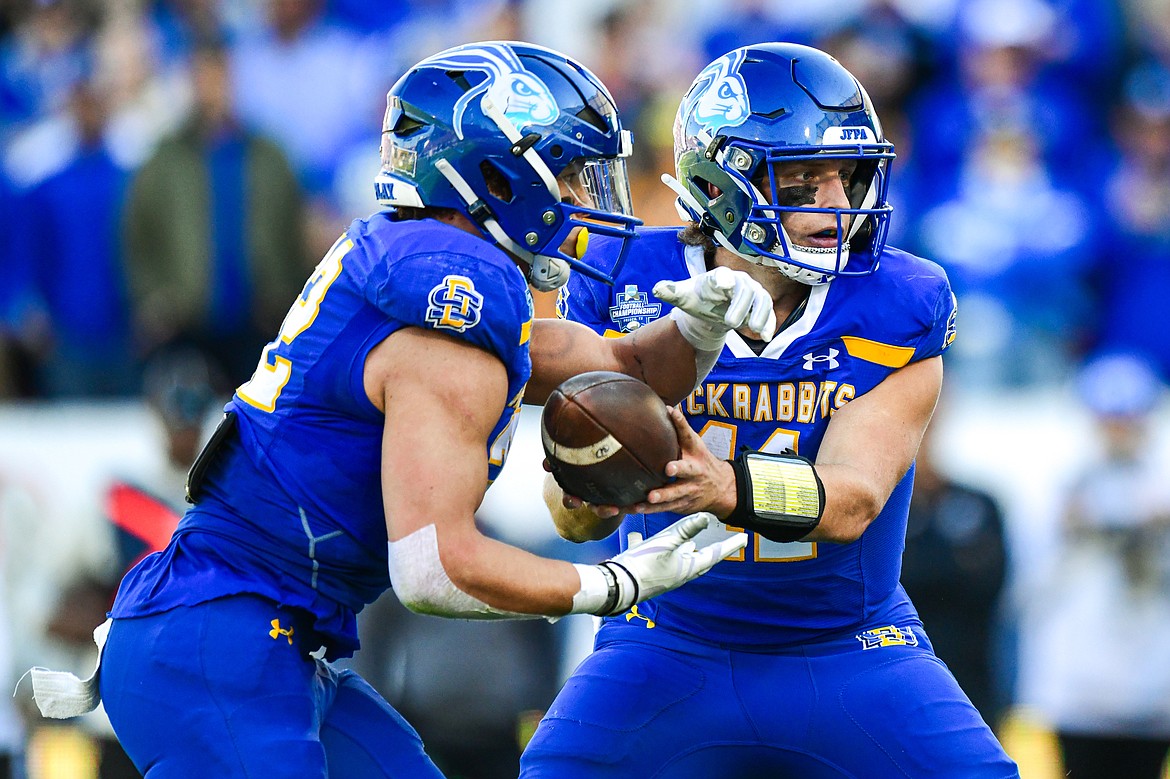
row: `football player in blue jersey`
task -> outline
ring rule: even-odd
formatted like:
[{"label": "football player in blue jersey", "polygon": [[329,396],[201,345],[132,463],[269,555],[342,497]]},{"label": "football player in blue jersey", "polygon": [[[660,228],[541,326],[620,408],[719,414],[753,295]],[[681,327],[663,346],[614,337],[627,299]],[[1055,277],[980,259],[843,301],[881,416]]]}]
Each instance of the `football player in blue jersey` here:
[{"label": "football player in blue jersey", "polygon": [[781,328],[770,343],[742,330],[729,336],[712,372],[672,414],[683,445],[682,458],[666,467],[674,482],[651,492],[645,504],[628,507],[586,507],[546,479],[546,497],[562,535],[576,541],[605,536],[621,522],[622,542],[652,535],[691,511],[711,510],[720,520],[698,536],[699,544],[747,530],[750,544],[704,578],[603,620],[592,653],[566,683],[530,742],[521,762],[523,779],[843,778],[1018,776],[1017,768],[939,659],[899,580],[915,454],[941,391],[942,354],[954,338],[955,304],[945,273],[935,264],[884,244],[891,210],[886,197],[893,153],[862,85],[830,55],[810,47],[768,42],[734,50],[704,68],[682,100],[675,127],[676,177],[664,176],[689,226],[642,229],[626,263],[618,267],[616,243],[590,249],[599,270],[618,268],[612,288],[576,275],[559,294],[560,314],[608,334],[634,336],[664,318],[684,317],[653,281],[699,275],[718,267],[746,271],[770,291]]},{"label": "football player in blue jersey", "polygon": [[407,72],[388,93],[376,190],[387,211],[354,222],[317,266],[249,380],[239,387],[188,480],[190,507],[166,549],[148,557],[125,576],[98,643],[104,646],[97,681],[37,669],[34,693],[43,713],[66,717],[102,701],[124,749],[149,779],[184,777],[438,777],[415,731],[358,676],[329,662],[357,650],[356,615],[389,586],[412,610],[449,617],[484,619],[615,613],[693,579],[747,543],[742,533],[695,545],[711,515],[694,513],[611,560],[592,566],[542,558],[481,535],[473,515],[506,458],[522,401],[541,402],[564,379],[586,370],[617,370],[642,378],[672,404],[686,397],[711,367],[728,331],[746,326],[768,338],[775,325],[771,299],[748,275],[724,272],[673,283],[661,292],[690,313],[647,326],[631,339],[604,339],[578,323],[535,319],[529,284],[548,291],[564,283],[580,259],[584,228],[623,243],[633,235],[624,168],[631,142],[606,88],[580,64],[550,50],[521,43],[482,43],[455,48],[426,59]]}]

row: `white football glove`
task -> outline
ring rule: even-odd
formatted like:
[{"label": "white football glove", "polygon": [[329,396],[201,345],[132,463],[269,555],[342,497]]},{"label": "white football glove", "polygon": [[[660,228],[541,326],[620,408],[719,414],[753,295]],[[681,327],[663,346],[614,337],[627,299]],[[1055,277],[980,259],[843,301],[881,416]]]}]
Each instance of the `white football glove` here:
[{"label": "white football glove", "polygon": [[582,580],[581,591],[574,597],[572,613],[590,613],[602,616],[620,614],[636,604],[680,586],[705,573],[721,560],[743,549],[748,541],[746,533],[738,533],[701,548],[696,547],[693,538],[705,529],[714,516],[707,512],[699,512],[684,517],[648,539],[633,545],[625,551],[597,565],[575,565]]},{"label": "white football glove", "polygon": [[671,314],[680,332],[698,351],[721,350],[726,333],[746,326],[767,342],[774,336],[777,324],[771,296],[759,283],[743,272],[719,266],[698,276],[679,281],[662,280],[653,287],[654,294],[662,300],[675,306]]}]

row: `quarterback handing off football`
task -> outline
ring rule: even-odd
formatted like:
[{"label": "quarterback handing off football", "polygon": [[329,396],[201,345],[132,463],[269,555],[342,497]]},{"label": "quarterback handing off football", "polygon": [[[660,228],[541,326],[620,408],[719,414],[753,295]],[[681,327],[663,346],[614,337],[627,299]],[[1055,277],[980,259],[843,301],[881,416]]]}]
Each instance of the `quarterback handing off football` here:
[{"label": "quarterback handing off football", "polygon": [[592,504],[626,506],[642,502],[649,491],[666,483],[665,465],[680,457],[680,446],[665,403],[648,385],[632,377],[617,372],[595,371],[578,375],[563,382],[549,397],[543,409],[541,429],[543,447],[553,476],[565,492]]}]

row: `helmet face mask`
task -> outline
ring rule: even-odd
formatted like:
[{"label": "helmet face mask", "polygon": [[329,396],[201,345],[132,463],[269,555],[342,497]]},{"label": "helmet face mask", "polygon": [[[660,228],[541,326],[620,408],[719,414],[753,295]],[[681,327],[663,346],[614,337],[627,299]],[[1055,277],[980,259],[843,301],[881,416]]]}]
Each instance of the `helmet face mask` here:
[{"label": "helmet face mask", "polygon": [[[876,268],[885,240],[891,211],[887,197],[893,146],[884,140],[878,119],[863,88],[835,59],[818,50],[794,44],[767,43],[738,49],[713,62],[696,79],[680,105],[675,127],[676,178],[663,177],[678,196],[680,214],[696,223],[721,246],[753,262],[775,267],[802,284],[821,284],[838,276],[870,274]],[[814,188],[783,186],[776,174],[803,164],[816,164],[828,160],[852,161],[852,173],[844,186],[849,208],[813,207]],[[836,247],[807,247],[793,242],[782,224],[788,214],[833,214],[838,238]]]},{"label": "helmet face mask", "polygon": [[450,208],[465,214],[504,250],[530,265],[529,280],[539,289],[553,289],[567,281],[570,266],[611,283],[626,253],[609,273],[595,271],[559,249],[573,228],[583,226],[594,232],[630,239],[639,220],[633,218],[625,162],[632,149],[632,135],[622,128],[612,97],[601,82],[581,65],[553,51],[529,44],[493,42],[459,46],[425,59],[400,78],[388,94],[381,149],[382,166],[374,186],[379,203],[385,207]]}]

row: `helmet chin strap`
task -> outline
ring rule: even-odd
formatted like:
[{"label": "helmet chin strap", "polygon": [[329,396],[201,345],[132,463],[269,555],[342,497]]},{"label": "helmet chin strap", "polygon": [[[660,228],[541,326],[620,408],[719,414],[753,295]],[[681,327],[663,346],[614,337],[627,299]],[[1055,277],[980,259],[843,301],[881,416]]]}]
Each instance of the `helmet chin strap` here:
[{"label": "helmet chin strap", "polygon": [[[560,258],[534,254],[521,246],[506,233],[494,217],[488,216],[483,219],[481,223],[495,242],[508,252],[529,266],[528,280],[538,291],[545,292],[556,290],[565,284],[569,280],[570,268],[568,262]],[[469,207],[480,200],[468,183],[444,158],[436,161],[435,166],[448,181]]]}]

